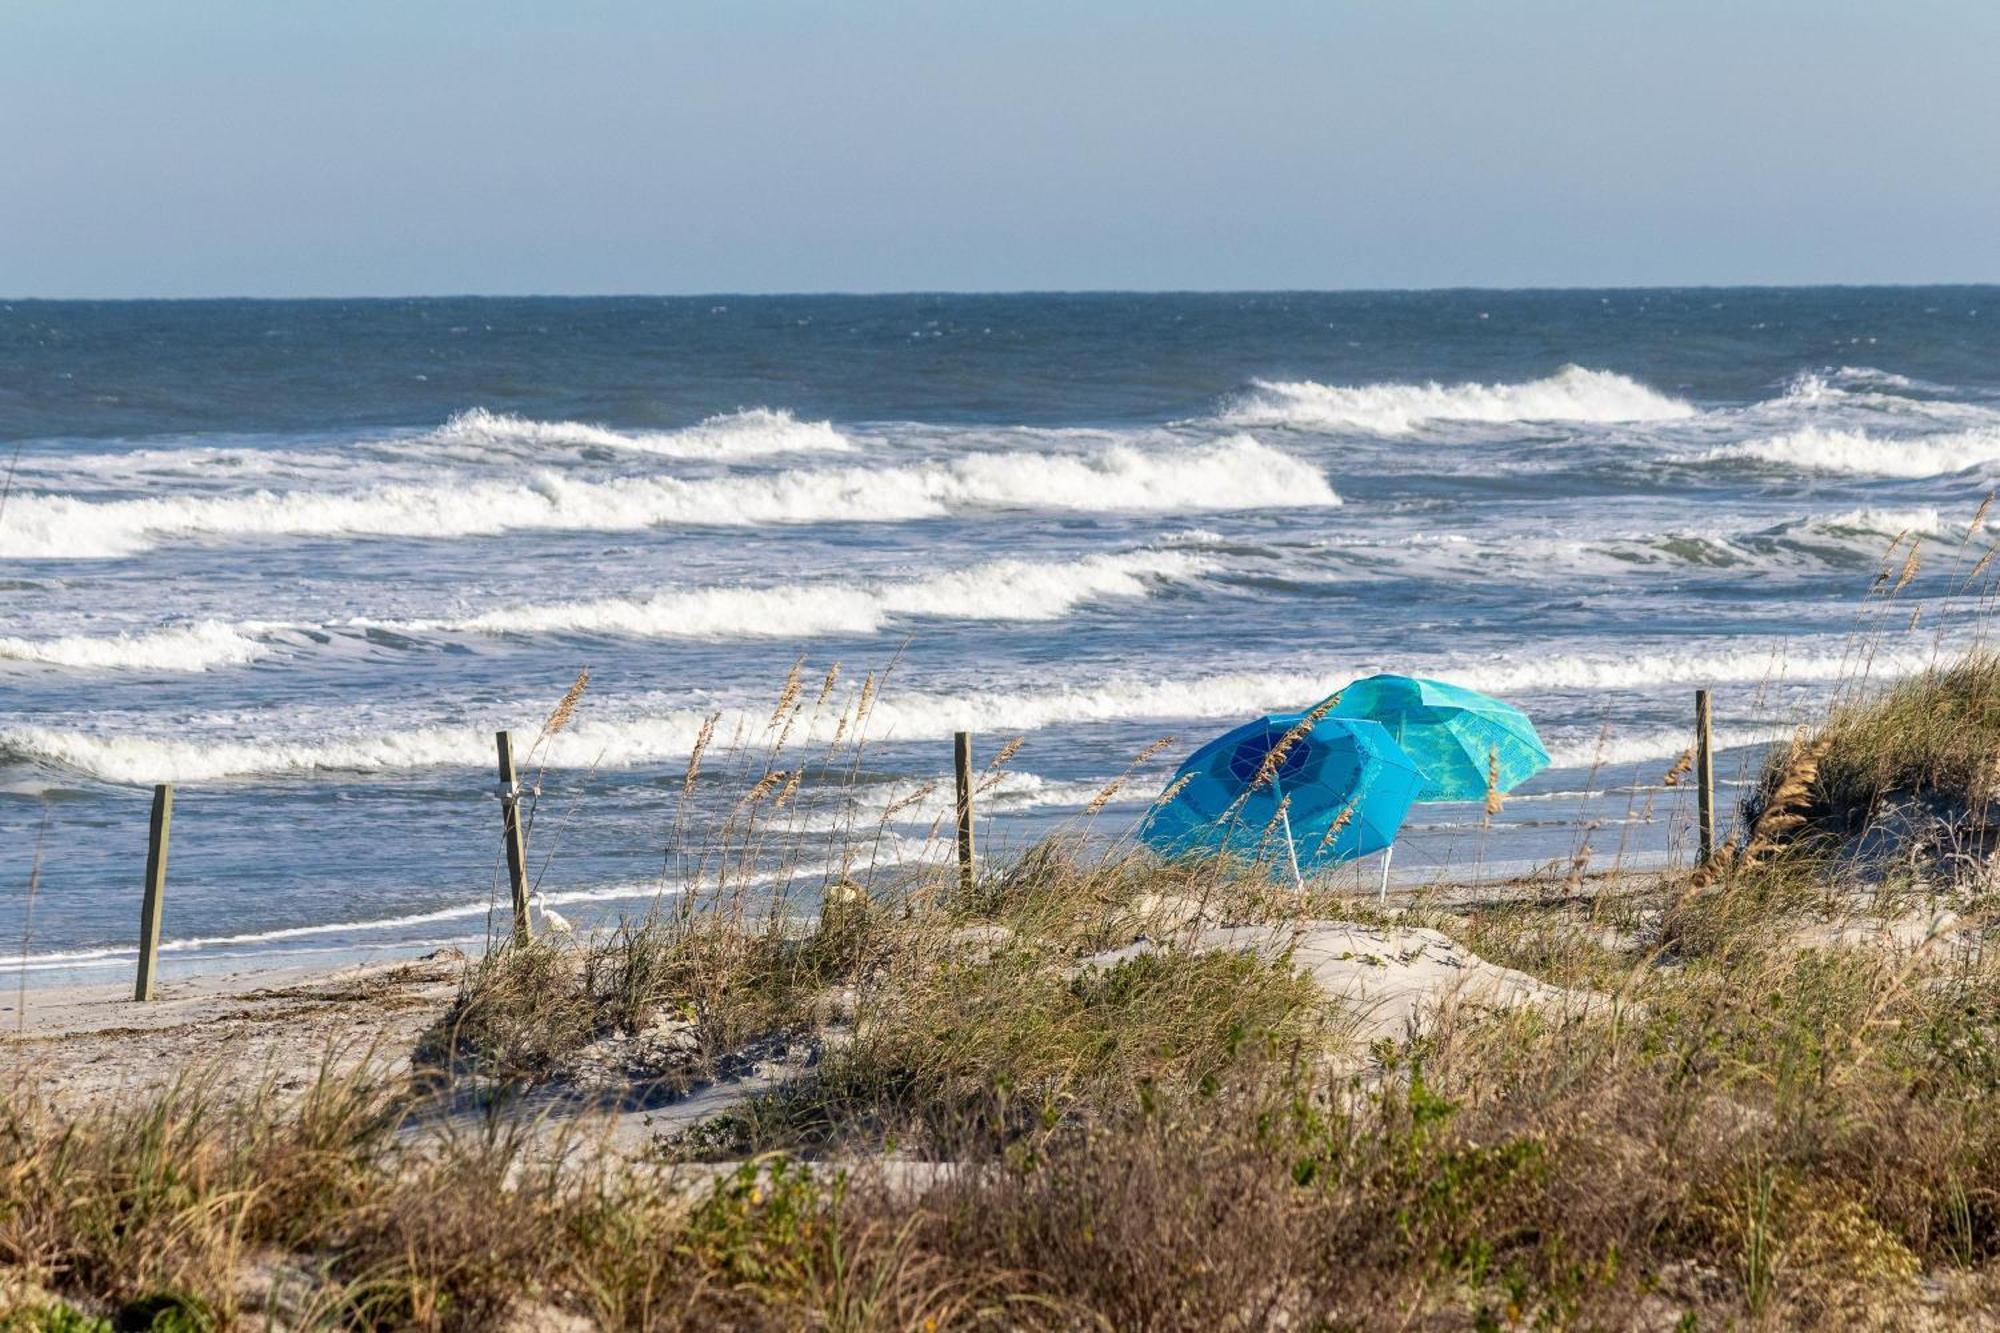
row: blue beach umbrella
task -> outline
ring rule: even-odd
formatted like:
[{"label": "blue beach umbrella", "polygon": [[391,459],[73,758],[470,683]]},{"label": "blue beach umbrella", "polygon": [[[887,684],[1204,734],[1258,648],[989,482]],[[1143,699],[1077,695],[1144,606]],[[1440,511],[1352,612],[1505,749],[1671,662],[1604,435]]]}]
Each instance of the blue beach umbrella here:
[{"label": "blue beach umbrella", "polygon": [[1340,692],[1328,716],[1377,722],[1413,757],[1428,779],[1417,801],[1483,800],[1490,788],[1504,793],[1548,766],[1550,759],[1531,721],[1517,708],[1482,693],[1440,681],[1384,674],[1353,682]]},{"label": "blue beach umbrella", "polygon": [[[1418,762],[1427,778],[1417,801],[1483,800],[1490,789],[1505,793],[1549,764],[1549,757],[1530,720],[1518,709],[1488,695],[1440,681],[1385,674],[1356,681],[1317,707],[1331,706],[1328,716],[1377,722]],[[1393,847],[1385,848],[1380,891],[1386,897]]]},{"label": "blue beach umbrella", "polygon": [[1425,779],[1416,762],[1376,723],[1297,712],[1264,716],[1204,744],[1182,764],[1138,831],[1142,842],[1169,857],[1201,852],[1226,852],[1255,860],[1281,851],[1302,887],[1302,873],[1388,848]]}]

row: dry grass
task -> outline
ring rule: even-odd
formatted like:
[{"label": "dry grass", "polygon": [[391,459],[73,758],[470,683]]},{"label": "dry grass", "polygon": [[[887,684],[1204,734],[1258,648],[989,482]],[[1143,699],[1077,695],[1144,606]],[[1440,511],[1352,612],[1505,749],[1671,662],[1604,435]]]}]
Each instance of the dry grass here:
[{"label": "dry grass", "polygon": [[[1837,837],[1857,834],[1893,798],[1935,798],[1964,810],[1980,813],[1995,794],[2000,770],[2000,655],[1979,649],[1946,666],[1903,681],[1873,695],[1843,703],[1814,732],[1806,747],[1821,753],[1800,809],[1806,828]],[[1754,822],[1784,780],[1789,756],[1780,754],[1774,760],[1747,812]]]},{"label": "dry grass", "polygon": [[[1064,837],[987,868],[968,892],[937,866],[872,877],[810,827],[811,775],[856,771],[877,675],[842,697],[839,673],[792,670],[757,744],[718,741],[711,723],[683,778],[670,853],[708,889],[607,933],[495,950],[467,967],[457,999],[406,1071],[364,1066],[291,1096],[189,1080],[146,1102],[74,1114],[21,1092],[0,1096],[0,1271],[47,1291],[0,1314],[0,1328],[84,1328],[100,1315],[130,1326],[488,1329],[539,1310],[610,1328],[1030,1329],[1948,1327],[1977,1320],[2000,1299],[2000,966],[1985,949],[1991,902],[1961,898],[1959,931],[1909,947],[1800,944],[1801,930],[1855,909],[1855,887],[1797,837],[1848,806],[1904,790],[1981,793],[2000,727],[2000,661],[1978,657],[1869,701],[1852,701],[1777,761],[1743,851],[1704,876],[1670,873],[1640,893],[1590,893],[1579,870],[1560,897],[1462,913],[1400,908],[1394,921],[1440,928],[1485,957],[1610,999],[1570,1013],[1452,1009],[1422,1031],[1355,1053],[1345,1015],[1286,961],[1187,948],[1204,921],[1392,920],[1372,903],[1280,888],[1258,867],[1097,851]],[[561,1081],[579,1051],[666,1023],[692,1034],[702,1076],[763,1038],[802,1035],[820,1054],[795,1080],[639,1160],[553,1136],[496,1097],[481,1116],[441,1114],[440,1087]],[[720,1181],[689,1185],[689,1157],[722,1161]],[[789,896],[800,879],[826,903],[810,914]]]},{"label": "dry grass", "polygon": [[[982,882],[977,902],[881,900],[819,932],[660,920],[566,953],[540,945],[471,969],[459,1030],[467,1051],[544,1052],[662,1005],[709,1006],[719,1035],[783,1024],[852,1030],[801,1083],[708,1130],[700,1146],[744,1161],[720,1186],[689,1192],[666,1161],[596,1157],[590,1169],[557,1170],[546,1138],[499,1114],[440,1133],[395,1132],[425,1092],[382,1071],[324,1082],[299,1101],[182,1085],[148,1104],[71,1119],[21,1096],[0,1107],[0,1260],[96,1312],[173,1302],[217,1323],[254,1326],[276,1302],[295,1326],[490,1328],[519,1309],[564,1309],[606,1328],[1138,1328],[1627,1326],[1640,1314],[1670,1326],[1909,1325],[1923,1310],[1918,1274],[1958,1294],[1945,1323],[2000,1291],[2000,966],[1966,945],[1799,950],[1785,936],[1813,900],[1744,891],[1690,896],[1674,881],[1634,900],[1524,904],[1447,921],[1492,958],[1624,994],[1621,1006],[1557,1022],[1535,1011],[1455,1015],[1416,1040],[1378,1046],[1363,1073],[1319,1058],[1343,1039],[1338,1017],[1282,963],[1171,950],[1081,971],[1076,961],[1145,921],[1171,938],[1168,908],[1204,892],[1231,915],[1279,917],[1290,895],[1261,896],[1227,868],[1079,862],[1057,847]],[[1664,962],[1645,924],[1676,908],[1705,944]],[[958,1164],[941,1176],[897,1174],[911,1155]],[[469,1039],[483,1004],[509,1011],[507,1025]]]}]

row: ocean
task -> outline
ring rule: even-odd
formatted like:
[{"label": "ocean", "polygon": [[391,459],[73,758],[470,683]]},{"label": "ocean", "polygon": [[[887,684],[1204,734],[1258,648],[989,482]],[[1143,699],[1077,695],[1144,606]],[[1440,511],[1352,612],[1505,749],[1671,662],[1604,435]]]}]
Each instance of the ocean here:
[{"label": "ocean", "polygon": [[[1259,712],[1304,706],[1352,678],[1384,670],[1442,677],[1504,696],[1533,715],[1556,762],[1489,817],[1478,806],[1418,806],[1396,853],[1401,881],[1506,875],[1546,865],[1651,866],[1688,851],[1691,793],[1660,781],[1690,740],[1693,690],[1714,690],[1723,800],[1733,803],[1767,744],[1823,708],[1834,689],[1912,672],[1968,641],[1980,609],[1974,515],[2000,469],[2000,288],[0,303],[0,656],[0,966],[40,979],[120,976],[132,966],[152,783],[176,783],[164,971],[405,952],[487,937],[500,853],[492,733],[515,728],[525,748],[583,666],[591,673],[573,723],[534,750],[541,791],[529,859],[548,900],[581,927],[643,912],[684,892],[752,767],[718,757],[682,811],[686,759],[707,717],[755,749],[795,662],[809,697],[842,672],[793,745],[818,744],[871,670],[879,691],[862,759],[798,767],[801,788],[855,817],[871,865],[937,859],[955,728],[973,730],[980,765],[1016,736],[1019,749],[981,795],[983,846],[997,857],[1064,829],[1115,842],[1194,744]],[[798,836],[839,839],[823,802]],[[1094,815],[1092,798],[1168,736]]]}]

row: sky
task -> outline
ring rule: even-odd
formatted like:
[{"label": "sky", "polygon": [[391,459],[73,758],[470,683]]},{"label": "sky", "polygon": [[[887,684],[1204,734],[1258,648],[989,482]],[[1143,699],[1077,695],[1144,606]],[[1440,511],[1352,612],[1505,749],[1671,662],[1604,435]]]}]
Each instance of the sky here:
[{"label": "sky", "polygon": [[818,0],[480,0],[0,0],[0,298],[1107,289],[1294,289],[2000,281],[2000,7],[1987,0],[1661,0],[1214,0],[1005,0]]}]

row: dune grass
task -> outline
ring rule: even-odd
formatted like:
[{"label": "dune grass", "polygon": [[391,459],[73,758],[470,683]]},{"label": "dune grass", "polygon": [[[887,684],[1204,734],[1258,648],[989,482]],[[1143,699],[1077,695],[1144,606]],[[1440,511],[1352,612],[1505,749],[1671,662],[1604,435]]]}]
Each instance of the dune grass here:
[{"label": "dune grass", "polygon": [[[1285,897],[1179,866],[1083,867],[1052,848],[963,899],[897,897],[820,931],[656,922],[590,944],[511,951],[471,967],[456,1018],[464,1051],[512,1050],[520,1074],[582,1034],[710,1005],[716,1032],[748,1037],[776,1023],[823,1037],[826,1053],[794,1083],[653,1158],[554,1151],[533,1126],[496,1112],[411,1134],[434,1087],[380,1066],[325,1078],[298,1097],[185,1082],[147,1103],[76,1115],[19,1093],[0,1101],[0,1262],[86,1314],[133,1320],[169,1308],[194,1327],[336,1327],[472,1329],[555,1309],[607,1328],[1152,1328],[1629,1327],[1907,1326],[1930,1312],[1947,1325],[2000,1295],[2000,966],[1971,945],[1988,923],[1977,902],[1957,932],[1908,947],[1803,947],[1790,932],[1831,900],[1766,893],[1693,893],[1676,877],[1615,901],[1509,905],[1461,923],[1488,955],[1618,997],[1581,1014],[1449,1012],[1407,1041],[1379,1043],[1363,1066],[1325,1058],[1345,1041],[1342,1015],[1278,960],[1177,948],[1191,892],[1281,920]],[[1659,924],[1676,910],[1705,945],[1666,957]],[[1155,950],[1086,966],[1111,939],[1152,929]],[[501,1038],[468,1038],[481,1008],[520,1002]],[[721,1162],[687,1177],[689,1153]]]},{"label": "dune grass", "polygon": [[[2000,793],[2000,654],[1982,648],[1885,688],[1843,701],[1801,740],[1799,748],[1820,747],[1824,751],[1799,812],[1806,833],[1835,838],[1857,835],[1890,799],[1928,799],[1983,818],[1987,803]],[[1753,822],[1774,795],[1790,755],[1781,748],[1771,759],[1745,812]]]},{"label": "dune grass", "polygon": [[[1775,760],[1738,845],[1716,865],[1627,882],[1569,877],[1560,893],[1462,908],[1287,892],[1255,867],[1094,850],[1060,837],[988,866],[968,891],[934,865],[869,876],[843,857],[822,872],[823,912],[759,894],[752,867],[809,865],[797,762],[782,757],[794,722],[827,709],[842,736],[866,714],[875,678],[842,706],[830,671],[815,697],[793,668],[766,752],[738,765],[746,796],[720,796],[722,845],[669,847],[711,890],[596,936],[503,946],[467,965],[458,993],[403,1067],[338,1058],[305,1091],[231,1087],[196,1073],[151,1098],[81,1111],[20,1088],[0,1092],[0,1329],[487,1329],[571,1322],[607,1329],[1367,1329],[1961,1327],[2000,1304],[2000,964],[1984,946],[1996,905],[1979,885],[1958,890],[1936,930],[1881,939],[1843,929],[1931,905],[1899,888],[1858,888],[1824,843],[1850,829],[1845,814],[1906,791],[1981,800],[2000,725],[2000,661],[1981,655],[1840,708]],[[1316,920],[1435,927],[1486,958],[1594,997],[1562,1011],[1441,1006],[1422,1027],[1356,1050],[1355,1016],[1278,957],[1200,951],[1203,924]],[[592,1047],[667,1029],[687,1039],[682,1085],[720,1076],[758,1042],[796,1038],[813,1052],[781,1085],[635,1157],[593,1140],[589,1122],[537,1123],[507,1094],[464,1100],[463,1091],[563,1086]],[[704,737],[681,788],[701,792]]]}]

